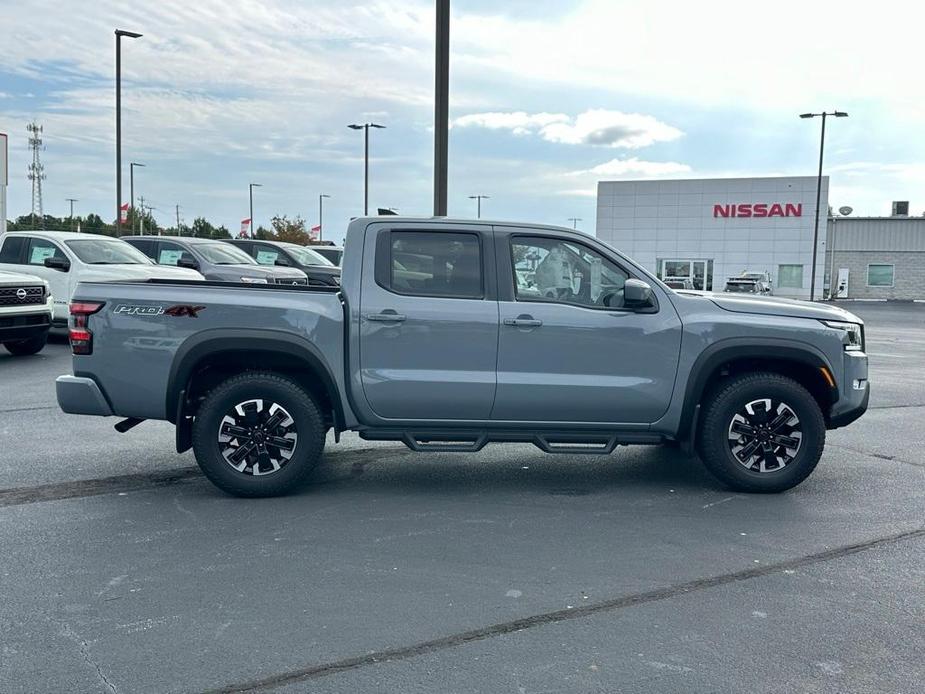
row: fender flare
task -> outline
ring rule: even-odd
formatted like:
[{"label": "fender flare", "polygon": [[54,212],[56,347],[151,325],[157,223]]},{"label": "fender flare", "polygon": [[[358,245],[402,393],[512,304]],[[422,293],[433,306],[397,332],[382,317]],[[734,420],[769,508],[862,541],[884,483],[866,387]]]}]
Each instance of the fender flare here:
[{"label": "fender flare", "polygon": [[[755,358],[797,363],[817,369],[825,367],[833,377],[837,374],[825,354],[813,345],[799,341],[775,338],[765,338],[757,341],[753,338],[729,338],[711,345],[702,352],[692,366],[685,388],[684,399],[678,429],[679,434],[678,439],[693,451],[695,443],[697,421],[699,417],[700,401],[708,385],[708,378],[721,364],[739,359]],[[838,399],[838,388],[832,390],[832,403]]]},{"label": "fender flare", "polygon": [[331,370],[326,361],[314,345],[301,337],[283,331],[260,329],[228,329],[218,328],[195,334],[182,343],[175,355],[170,369],[165,407],[168,420],[179,426],[183,421],[187,386],[197,364],[210,356],[226,352],[246,353],[256,350],[281,354],[295,358],[305,363],[308,368],[317,375],[332,404],[335,430],[340,432],[344,429],[345,418],[339,390]]}]

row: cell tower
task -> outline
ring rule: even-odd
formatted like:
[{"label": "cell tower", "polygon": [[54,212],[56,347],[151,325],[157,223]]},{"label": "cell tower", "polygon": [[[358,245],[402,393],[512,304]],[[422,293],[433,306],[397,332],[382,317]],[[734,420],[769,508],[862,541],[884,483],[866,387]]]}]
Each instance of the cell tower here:
[{"label": "cell tower", "polygon": [[42,133],[44,128],[33,121],[27,125],[27,130],[30,134],[29,143],[33,153],[33,160],[29,167],[28,179],[32,182],[32,207],[33,225],[37,219],[44,229],[44,220],[42,196],[42,181],[46,178],[43,165],[40,160],[40,152],[43,147]]}]

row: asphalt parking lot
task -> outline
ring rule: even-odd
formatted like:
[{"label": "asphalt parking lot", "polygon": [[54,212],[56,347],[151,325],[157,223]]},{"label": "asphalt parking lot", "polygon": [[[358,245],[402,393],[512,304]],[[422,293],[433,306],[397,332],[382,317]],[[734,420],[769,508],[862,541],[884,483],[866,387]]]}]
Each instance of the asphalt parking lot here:
[{"label": "asphalt parking lot", "polygon": [[623,448],[611,456],[546,456],[530,446],[490,446],[477,454],[415,454],[395,445],[374,445],[352,437],[331,448],[314,484],[296,496],[262,501],[226,497],[201,478],[190,453],[176,456],[170,426],[148,421],[124,436],[112,430],[113,421],[64,415],[55,406],[53,377],[70,369],[69,350],[61,340],[33,358],[0,357],[0,692],[145,692],[241,691],[388,692],[917,692],[925,675],[925,304],[851,304],[847,307],[866,319],[873,408],[847,429],[833,431],[818,470],[800,487],[779,496],[732,494],[677,451],[665,448]]}]

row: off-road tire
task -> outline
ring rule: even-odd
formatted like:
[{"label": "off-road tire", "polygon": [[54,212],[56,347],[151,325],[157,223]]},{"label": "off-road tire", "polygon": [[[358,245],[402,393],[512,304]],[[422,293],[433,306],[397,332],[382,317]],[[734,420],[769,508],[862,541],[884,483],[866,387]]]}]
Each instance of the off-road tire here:
[{"label": "off-road tire", "polygon": [[[773,372],[760,372],[735,376],[708,393],[703,403],[704,411],[698,439],[698,450],[706,469],[727,486],[739,492],[776,493],[793,488],[804,480],[812,473],[819,461],[825,444],[826,426],[822,411],[814,398],[802,385],[790,378]],[[751,469],[734,456],[730,428],[737,413],[743,412],[747,404],[770,398],[773,402],[785,403],[797,418],[801,439],[795,455],[780,468],[761,472]]]},{"label": "off-road tire", "polygon": [[3,343],[7,351],[16,356],[27,356],[36,354],[42,350],[45,346],[47,341],[47,333],[23,340],[11,341]]},{"label": "off-road tire", "polygon": [[[229,494],[241,497],[270,497],[288,493],[301,487],[321,459],[326,431],[321,411],[311,394],[290,378],[274,372],[264,371],[250,371],[229,378],[209,392],[196,415],[192,427],[193,448],[197,462],[205,475],[216,486]],[[255,474],[237,470],[225,457],[231,449],[219,441],[225,417],[234,412],[237,405],[256,400],[275,404],[291,417],[290,433],[296,433],[297,439],[290,458],[271,474]]]}]

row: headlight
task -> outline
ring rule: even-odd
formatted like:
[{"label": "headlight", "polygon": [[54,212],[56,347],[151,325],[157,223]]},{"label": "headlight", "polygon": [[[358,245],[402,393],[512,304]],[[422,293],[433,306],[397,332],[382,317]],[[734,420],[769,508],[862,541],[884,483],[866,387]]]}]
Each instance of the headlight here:
[{"label": "headlight", "polygon": [[845,351],[863,351],[864,347],[864,340],[863,329],[860,324],[838,321],[821,321],[827,326],[844,332],[845,334],[843,339]]},{"label": "headlight", "polygon": [[268,282],[266,278],[241,277],[240,280],[242,283],[253,284],[267,284]]}]

